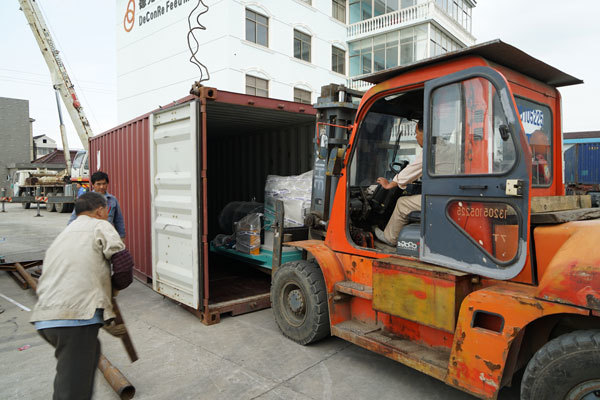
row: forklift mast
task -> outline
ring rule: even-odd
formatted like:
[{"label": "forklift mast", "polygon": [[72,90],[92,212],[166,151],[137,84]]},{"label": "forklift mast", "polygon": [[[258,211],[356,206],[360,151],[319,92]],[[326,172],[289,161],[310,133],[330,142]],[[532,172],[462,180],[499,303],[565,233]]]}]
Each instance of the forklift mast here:
[{"label": "forklift mast", "polygon": [[324,237],[326,226],[330,216],[333,200],[342,168],[343,160],[359,102],[364,92],[350,89],[342,85],[331,84],[322,87],[321,94],[315,107],[318,111],[316,125],[316,134],[314,140],[314,160],[311,210],[305,221],[306,225],[311,228],[311,237]]}]

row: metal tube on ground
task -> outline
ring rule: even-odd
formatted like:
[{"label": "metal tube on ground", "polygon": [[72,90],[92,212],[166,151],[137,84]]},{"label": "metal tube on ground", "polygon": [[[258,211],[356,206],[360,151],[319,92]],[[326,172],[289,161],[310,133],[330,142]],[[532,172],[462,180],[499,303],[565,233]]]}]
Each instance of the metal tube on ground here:
[{"label": "metal tube on ground", "polygon": [[122,400],[128,400],[133,398],[135,394],[135,388],[116,367],[114,367],[101,353],[98,368],[102,373],[109,384]]},{"label": "metal tube on ground", "polygon": [[[109,384],[122,400],[128,400],[134,397],[135,393],[135,388],[116,367],[114,367],[101,353],[98,367]],[[16,263],[15,268],[35,292],[37,289],[37,280],[31,276],[20,263]]]}]

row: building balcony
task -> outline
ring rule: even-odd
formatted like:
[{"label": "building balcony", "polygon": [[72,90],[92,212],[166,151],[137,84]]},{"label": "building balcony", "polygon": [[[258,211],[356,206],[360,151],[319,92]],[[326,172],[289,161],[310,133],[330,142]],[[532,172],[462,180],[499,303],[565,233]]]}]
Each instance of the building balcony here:
[{"label": "building balcony", "polygon": [[466,46],[474,45],[475,41],[475,37],[467,30],[440,8],[436,4],[435,0],[430,0],[424,3],[409,7],[352,24],[347,26],[347,41],[353,41],[398,29],[430,21],[435,21],[452,35]]},{"label": "building balcony", "polygon": [[375,85],[373,84],[365,81],[359,80],[353,80],[352,78],[348,78],[346,82],[346,86],[351,89],[357,90],[365,92]]}]

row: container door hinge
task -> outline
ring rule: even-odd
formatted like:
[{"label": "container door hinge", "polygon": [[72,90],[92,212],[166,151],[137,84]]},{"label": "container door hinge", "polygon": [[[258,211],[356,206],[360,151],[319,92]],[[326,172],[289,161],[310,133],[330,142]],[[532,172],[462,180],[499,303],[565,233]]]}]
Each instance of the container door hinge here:
[{"label": "container door hinge", "polygon": [[516,196],[518,197],[523,196],[523,184],[524,184],[523,180],[517,179],[509,179],[507,180],[506,181],[506,192],[505,190],[506,195],[511,196]]}]

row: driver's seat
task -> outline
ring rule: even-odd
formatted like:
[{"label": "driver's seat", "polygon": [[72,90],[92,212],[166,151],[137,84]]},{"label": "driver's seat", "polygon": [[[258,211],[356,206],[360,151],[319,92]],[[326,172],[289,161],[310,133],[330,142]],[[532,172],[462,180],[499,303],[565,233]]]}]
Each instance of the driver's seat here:
[{"label": "driver's seat", "polygon": [[421,211],[412,211],[407,215],[408,223],[400,231],[397,243],[396,253],[402,255],[417,258],[419,257],[420,238],[420,229]]},{"label": "driver's seat", "polygon": [[419,210],[415,211],[410,212],[407,216],[408,222],[408,224],[415,223],[420,223],[421,219],[421,211]]}]

